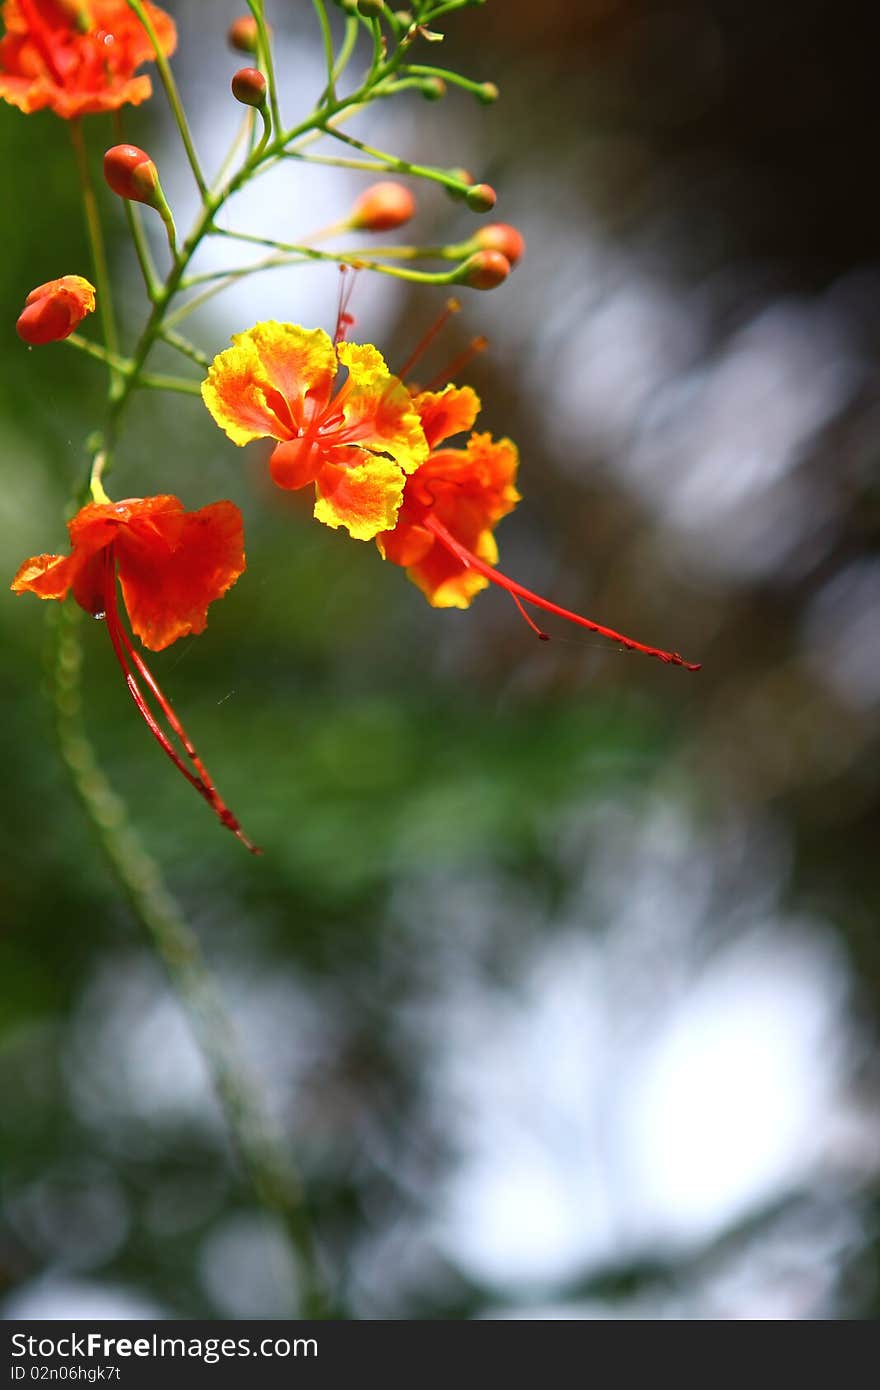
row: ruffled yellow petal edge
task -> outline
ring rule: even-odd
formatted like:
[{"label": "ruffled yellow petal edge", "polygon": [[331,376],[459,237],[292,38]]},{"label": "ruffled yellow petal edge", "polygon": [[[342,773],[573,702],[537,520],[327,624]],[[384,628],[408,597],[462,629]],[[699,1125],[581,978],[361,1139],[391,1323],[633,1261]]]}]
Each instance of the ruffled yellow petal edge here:
[{"label": "ruffled yellow petal edge", "polygon": [[366,462],[353,466],[328,464],[323,467],[316,481],[317,498],[313,514],[317,520],[333,528],[346,527],[353,539],[367,541],[394,527],[403,495],[404,475],[395,463],[387,459],[368,457]]},{"label": "ruffled yellow petal edge", "polygon": [[273,407],[273,392],[278,395],[294,415],[308,391],[329,393],[337,368],[335,351],[329,336],[321,329],[308,330],[297,325],[263,320],[252,328],[232,337],[232,346],[216,356],[202,385],[202,398],[214,420],[233,442],[240,446],[260,437],[290,438],[290,430]]},{"label": "ruffled yellow petal edge", "polygon": [[362,421],[363,428],[358,430],[358,443],[363,447],[390,454],[405,473],[412,473],[428,458],[429,448],[418,412],[408,391],[401,381],[390,373],[381,354],[370,344],[343,343],[337,345],[338,360],[348,371],[344,412],[347,426]]}]

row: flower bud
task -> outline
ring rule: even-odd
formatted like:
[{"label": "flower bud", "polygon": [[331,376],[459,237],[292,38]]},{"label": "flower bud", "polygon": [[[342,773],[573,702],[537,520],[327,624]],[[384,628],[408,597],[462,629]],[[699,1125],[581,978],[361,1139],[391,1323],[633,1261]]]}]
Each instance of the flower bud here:
[{"label": "flower bud", "polygon": [[140,148],[125,143],[111,148],[105,153],[103,164],[104,177],[110,188],[120,197],[154,206],[157,190],[160,186],[156,166],[148,154]]},{"label": "flower bud", "polygon": [[227,33],[227,40],[231,48],[243,53],[254,54],[258,51],[259,41],[259,30],[255,18],[251,15],[243,15],[232,22]]},{"label": "flower bud", "polygon": [[469,208],[476,213],[485,213],[493,209],[497,200],[497,196],[493,188],[485,182],[471,186],[465,195],[465,200]]},{"label": "flower bud", "polygon": [[440,100],[445,96],[447,89],[446,83],[440,77],[430,77],[422,80],[419,86],[419,90],[424,99],[432,102]]},{"label": "flower bud", "polygon": [[480,290],[490,290],[500,285],[510,274],[511,264],[501,252],[493,250],[480,250],[468,258],[460,267],[455,277],[456,282],[465,284],[472,288]]},{"label": "flower bud", "polygon": [[475,93],[478,101],[482,104],[487,105],[492,104],[497,101],[500,94],[497,85],[491,82],[486,82],[481,84]]},{"label": "flower bud", "polygon": [[243,104],[260,110],[265,106],[267,94],[267,84],[265,76],[258,69],[251,67],[239,69],[234,75],[231,82],[231,89],[236,100]]},{"label": "flower bud", "polygon": [[525,251],[525,240],[519,231],[511,225],[502,223],[494,223],[479,228],[471,241],[482,250],[491,250],[500,252],[513,268],[522,257]]},{"label": "flower bud", "polygon": [[368,187],[355,202],[348,224],[354,230],[380,232],[392,230],[403,225],[412,218],[416,210],[416,202],[410,190],[403,185],[392,181],[382,181]]},{"label": "flower bud", "polygon": [[384,0],[357,0],[357,8],[360,14],[369,18],[377,18],[385,12],[385,5]]},{"label": "flower bud", "polygon": [[42,284],[31,291],[26,300],[25,307],[17,321],[16,330],[22,341],[35,346],[65,339],[72,333],[85,316],[95,309],[95,289],[84,277],[70,275]]},{"label": "flower bud", "polygon": [[145,151],[132,145],[123,144],[112,147],[104,155],[103,168],[105,179],[110,188],[121,198],[142,203],[157,211],[165,226],[172,253],[175,247],[175,232],[173,216],[164,195],[155,164]]}]

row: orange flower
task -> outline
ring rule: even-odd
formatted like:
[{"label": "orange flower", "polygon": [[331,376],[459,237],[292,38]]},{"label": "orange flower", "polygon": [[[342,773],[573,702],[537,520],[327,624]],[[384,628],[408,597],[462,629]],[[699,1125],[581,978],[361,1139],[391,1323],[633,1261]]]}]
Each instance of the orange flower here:
[{"label": "orange flower", "polygon": [[[124,104],[139,104],[152,95],[150,77],[133,75],[138,67],[154,58],[152,43],[139,20],[124,0],[6,0],[1,9],[6,32],[0,43],[0,97],[26,113],[49,107],[62,118],[71,119],[86,114],[116,109]],[[177,43],[174,21],[157,6],[147,3],[146,9],[164,55],[171,55]]]},{"label": "orange flower", "polygon": [[[158,652],[184,636],[204,631],[209,604],[223,596],[245,569],[242,521],[237,506],[223,500],[189,513],[175,496],[86,504],[68,524],[72,550],[68,556],[42,554],[31,558],[21,566],[10,587],[17,593],[32,592],[42,599],[64,600],[70,591],[83,610],[104,620],[131,694],[149,729],[176,766],[211,806],[220,819],[251,851],[255,850],[220,797],[184,729],[120,621],[116,592],[118,578],[132,629],[146,647]],[[154,699],[171,734],[177,738],[194,770],[190,770],[149,706],[139,680]]]},{"label": "orange flower", "polygon": [[41,345],[68,338],[85,316],[95,310],[95,289],[85,278],[70,274],[41,285],[30,292],[25,302],[25,307],[17,321],[16,328],[18,335],[29,345]]},{"label": "orange flower", "polygon": [[471,427],[479,409],[478,397],[467,387],[448,386],[440,393],[425,391],[413,395],[432,452],[429,458],[407,481],[396,526],[375,538],[382,557],[405,568],[411,580],[421,589],[432,606],[467,608],[476,594],[493,583],[510,593],[526,621],[543,641],[548,639],[522,606],[524,601],[594,631],[628,648],[692,670],[700,669],[675,653],[647,646],[556,604],[532,592],[494,568],[498,555],[493,528],[521,500],[515,486],[519,455],[510,440],[493,441],[489,434],[472,433],[464,449],[435,448],[451,436]]},{"label": "orange flower", "polygon": [[[265,436],[280,441],[268,461],[272,478],[282,488],[295,490],[314,483],[316,491],[315,517],[330,527],[345,526],[354,539],[369,540],[395,524],[406,477],[427,459],[428,449],[418,413],[405,386],[390,373],[375,347],[332,341],[325,332],[269,321],[233,337],[233,346],[216,356],[201,390],[209,412],[234,443],[241,445]],[[343,385],[333,394],[339,364],[348,371]]]}]

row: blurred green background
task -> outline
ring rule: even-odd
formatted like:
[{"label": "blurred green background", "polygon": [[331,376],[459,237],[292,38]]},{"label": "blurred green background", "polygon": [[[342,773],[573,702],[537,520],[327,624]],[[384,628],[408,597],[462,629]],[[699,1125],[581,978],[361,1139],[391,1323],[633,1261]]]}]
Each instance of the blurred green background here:
[{"label": "blurred green background", "polygon": [[[307,1181],[322,1260],[351,1317],[864,1318],[877,1314],[878,699],[878,273],[870,203],[873,156],[865,19],[856,7],[776,2],[749,17],[720,0],[563,2],[493,1],[451,20],[444,59],[503,90],[489,111],[453,91],[437,106],[409,97],[353,127],[395,152],[472,168],[499,188],[498,215],[526,233],[528,257],[498,293],[471,296],[435,351],[437,367],[483,330],[493,346],[468,372],[484,401],[481,425],[520,444],[524,501],[499,530],[503,567],[522,582],[623,631],[705,663],[694,677],[556,625],[539,645],[502,593],[480,595],[468,613],[435,611],[375,550],[315,525],[304,500],[270,488],[261,445],[235,451],[194,400],[143,394],[132,408],[111,489],[116,497],[174,491],[191,507],[230,496],[245,512],[249,570],[194,638],[150,661],[229,803],[266,855],[253,860],[223,831],[154,745],[132,707],[101,624],[85,630],[87,721],[102,760],[215,966],[258,1083]],[[92,839],[58,761],[46,678],[47,608],[12,594],[0,605],[4,768],[0,950],[0,1289],[6,1316],[286,1317],[297,1309],[296,1275],[280,1234],[239,1177],[188,1028]],[[103,405],[100,368],[62,345],[29,352],[13,324],[32,285],[89,267],[67,130],[58,119],[2,109],[0,545],[9,578],[27,555],[64,548],[63,518]],[[240,5],[178,4],[180,80],[203,151],[233,127],[225,30]],[[207,352],[267,315],[333,328],[336,275],[304,268],[243,292],[192,327]],[[240,213],[283,238],[343,214],[361,183],[335,175],[315,185],[290,169]],[[355,334],[400,363],[443,304],[440,290],[357,287]],[[306,109],[321,77],[311,5],[273,6],[287,114]],[[161,99],[127,117],[127,136],[155,152],[179,217],[192,197]],[[144,313],[118,206],[102,196],[127,325]],[[417,187],[423,240],[465,237],[474,224],[466,210]],[[97,117],[87,124],[95,164],[113,132]]]}]

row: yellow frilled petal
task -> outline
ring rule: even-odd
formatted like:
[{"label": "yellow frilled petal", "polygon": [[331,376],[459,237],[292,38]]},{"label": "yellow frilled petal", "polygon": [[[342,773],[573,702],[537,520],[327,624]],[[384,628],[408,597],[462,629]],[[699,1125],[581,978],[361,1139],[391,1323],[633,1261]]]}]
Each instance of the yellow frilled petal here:
[{"label": "yellow frilled petal", "polygon": [[405,473],[412,473],[427,459],[429,450],[418,412],[409,393],[400,381],[389,372],[383,358],[374,346],[342,342],[336,347],[340,363],[348,369],[348,378],[340,394],[345,423],[344,436],[364,448],[391,455]]},{"label": "yellow frilled petal", "polygon": [[313,513],[316,519],[333,528],[344,526],[355,540],[371,540],[381,532],[392,529],[395,525],[404,489],[404,475],[395,463],[387,459],[364,455],[366,461],[353,466],[326,464],[319,473],[316,482],[317,499]]},{"label": "yellow frilled petal", "polygon": [[480,401],[473,389],[467,386],[461,388],[451,384],[439,392],[423,391],[413,396],[413,404],[419,414],[425,436],[431,449],[452,436],[472,428],[480,408]]},{"label": "yellow frilled petal", "polygon": [[336,356],[330,337],[321,329],[307,330],[295,325],[265,321],[232,338],[233,346],[216,356],[202,385],[203,400],[214,419],[237,446],[264,436],[289,441],[303,422],[306,397],[310,395],[323,404],[329,395],[337,369]]}]

